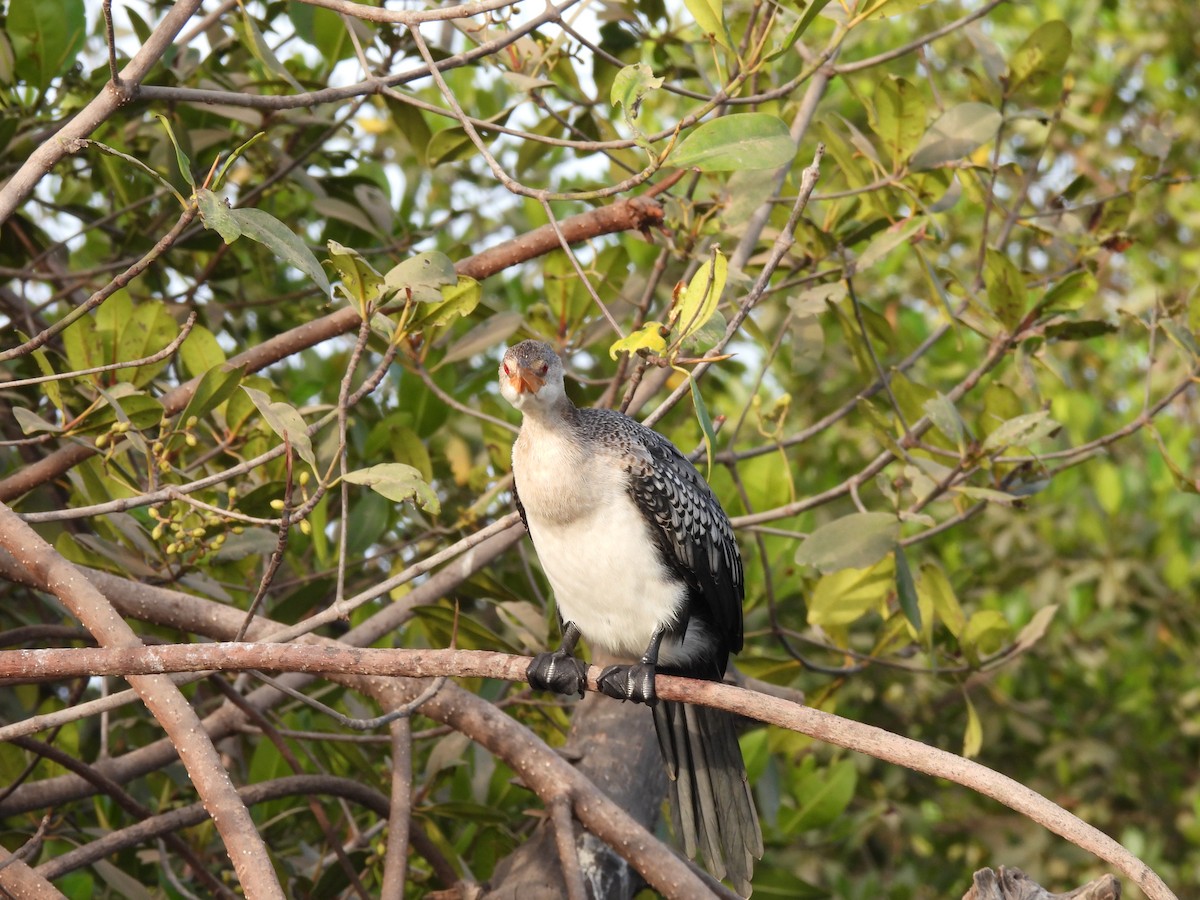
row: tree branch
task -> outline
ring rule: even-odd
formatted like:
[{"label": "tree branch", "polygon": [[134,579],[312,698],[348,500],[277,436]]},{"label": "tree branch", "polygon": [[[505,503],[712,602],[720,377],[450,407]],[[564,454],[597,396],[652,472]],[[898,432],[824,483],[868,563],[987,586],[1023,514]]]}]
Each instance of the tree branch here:
[{"label": "tree branch", "polygon": [[[1112,864],[1141,887],[1152,900],[1176,900],[1175,895],[1150,868],[1113,839],[1022,784],[976,762],[869,725],[731,685],[658,675],[656,686],[659,698],[721,709],[796,732],[935,777],[944,778],[992,798]],[[448,676],[524,681],[530,659],[495,652],[455,650],[398,650],[221,643],[206,645],[0,651],[0,676],[37,676],[124,675],[221,669],[231,671],[262,669],[311,673],[421,678]],[[588,675],[588,690],[596,690],[600,667],[591,666]]]}]

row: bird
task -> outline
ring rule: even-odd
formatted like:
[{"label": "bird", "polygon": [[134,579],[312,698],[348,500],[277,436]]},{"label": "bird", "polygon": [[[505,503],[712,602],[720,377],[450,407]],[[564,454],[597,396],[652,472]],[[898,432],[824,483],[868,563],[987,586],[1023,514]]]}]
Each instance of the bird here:
[{"label": "bird", "polygon": [[742,897],[750,896],[754,859],[763,856],[763,840],[737,736],[737,717],[723,710],[659,700],[654,682],[655,673],[721,681],[731,655],[742,649],[744,580],[741,556],[728,516],[699,472],[667,438],[616,410],[576,407],[565,391],[563,362],[550,343],[527,339],[506,349],[498,370],[499,391],[523,416],[512,454],[515,502],[554,594],[561,633],[560,647],[536,655],[526,671],[533,689],[583,696],[588,666],[573,654],[581,636],[595,649],[638,663],[606,666],[598,678],[598,688],[610,697],[649,705],[667,774],[677,829],[689,858],[702,851],[708,870],[719,879],[727,878]]}]

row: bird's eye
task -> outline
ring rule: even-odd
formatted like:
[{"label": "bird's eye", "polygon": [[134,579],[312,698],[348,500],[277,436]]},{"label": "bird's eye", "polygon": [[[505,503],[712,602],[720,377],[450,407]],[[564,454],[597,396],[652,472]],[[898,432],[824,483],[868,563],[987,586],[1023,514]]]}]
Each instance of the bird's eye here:
[{"label": "bird's eye", "polygon": [[507,362],[502,362],[502,370],[505,376],[511,376],[511,371]]},{"label": "bird's eye", "polygon": [[537,367],[537,372],[538,376],[545,376],[548,371],[548,363],[542,361]]}]

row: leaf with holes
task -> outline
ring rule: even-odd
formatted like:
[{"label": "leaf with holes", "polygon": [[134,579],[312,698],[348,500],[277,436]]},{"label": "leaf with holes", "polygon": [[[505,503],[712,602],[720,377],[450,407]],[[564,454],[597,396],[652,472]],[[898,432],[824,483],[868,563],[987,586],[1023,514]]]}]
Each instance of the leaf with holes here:
[{"label": "leaf with holes", "polygon": [[412,502],[433,515],[440,514],[440,502],[437,495],[429,484],[423,479],[419,470],[413,466],[402,463],[386,463],[347,473],[343,478],[348,482],[368,486],[384,497],[394,502]]},{"label": "leaf with holes", "polygon": [[1043,410],[1019,416],[1002,423],[986,437],[981,448],[984,453],[997,452],[1013,447],[1025,447],[1051,434],[1059,428],[1059,423],[1049,417],[1048,411]]},{"label": "leaf with holes", "polygon": [[655,321],[644,324],[641,328],[625,337],[618,340],[610,346],[610,357],[615,360],[621,352],[628,352],[632,354],[644,350],[660,355],[666,348],[666,341],[662,334],[664,327],[662,323]]},{"label": "leaf with holes", "polygon": [[388,288],[398,293],[397,301],[406,301],[408,291],[415,302],[437,302],[443,299],[441,287],[457,284],[457,276],[453,262],[443,252],[427,251],[400,262],[386,273],[384,281]]}]

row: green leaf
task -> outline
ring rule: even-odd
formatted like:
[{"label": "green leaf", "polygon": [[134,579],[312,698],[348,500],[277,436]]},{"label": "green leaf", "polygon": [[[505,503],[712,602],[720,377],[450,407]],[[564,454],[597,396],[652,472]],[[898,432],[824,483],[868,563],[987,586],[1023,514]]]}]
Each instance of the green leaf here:
[{"label": "green leaf", "polygon": [[482,290],[478,282],[469,277],[458,275],[456,284],[443,288],[441,292],[443,298],[440,302],[423,305],[412,321],[413,328],[420,329],[443,326],[458,318],[470,315],[478,305],[482,297]]},{"label": "green leaf", "polygon": [[438,130],[430,139],[423,153],[429,167],[433,167],[471,157],[475,154],[475,148],[465,130],[460,127],[452,127]]},{"label": "green leaf", "polygon": [[354,18],[343,21],[334,10],[314,7],[300,2],[288,2],[287,11],[299,36],[318,49],[326,72],[340,60],[348,58],[354,54],[354,46],[350,32],[356,32],[363,46],[370,46],[375,34],[373,29],[366,21]]},{"label": "green leaf", "polygon": [[830,0],[812,0],[782,42],[764,57],[764,62],[770,62],[776,59],[786,52],[791,49]]},{"label": "green leaf", "polygon": [[11,413],[25,435],[43,432],[58,433],[63,430],[62,426],[50,422],[42,418],[31,410],[21,407],[13,407]]},{"label": "green leaf", "polygon": [[185,409],[179,417],[179,422],[187,422],[191,416],[202,418],[230,397],[239,385],[244,374],[244,366],[228,371],[224,370],[222,363],[204,373]]},{"label": "green leaf", "polygon": [[888,228],[877,234],[857,258],[854,269],[858,273],[866,271],[884,259],[896,248],[907,243],[912,236],[922,229],[928,227],[928,221],[922,217],[917,217],[900,227]]},{"label": "green leaf", "polygon": [[390,290],[403,293],[410,290],[413,301],[420,302],[436,302],[442,299],[441,287],[457,284],[457,276],[453,262],[446,254],[436,251],[428,251],[416,255],[399,263],[384,275],[384,282]]},{"label": "green leaf", "polygon": [[824,576],[818,581],[808,602],[808,621],[811,625],[826,628],[834,628],[848,625],[873,609],[881,608],[894,588],[894,559],[889,555],[870,568],[856,569],[846,569]]},{"label": "green leaf", "polygon": [[1011,630],[1007,622],[999,611],[992,610],[980,610],[970,616],[960,636],[960,643],[964,651],[972,661],[978,661],[981,657],[999,649]]},{"label": "green leaf", "polygon": [[415,467],[402,463],[386,463],[347,473],[343,478],[349,482],[368,486],[386,498],[397,503],[411,501],[435,516],[440,513],[440,502],[437,495]]},{"label": "green leaf", "polygon": [[826,574],[844,569],[861,569],[873,565],[893,551],[900,531],[900,523],[895,514],[878,512],[852,514],[833,521],[817,529],[805,540],[796,553],[795,560],[797,564],[814,566]]},{"label": "green leaf", "polygon": [[316,460],[303,418],[294,407],[281,401],[272,401],[265,392],[246,386],[241,387],[274,432],[290,444],[318,476]]},{"label": "green leaf", "polygon": [[1039,312],[1046,315],[1054,313],[1077,311],[1098,293],[1098,287],[1094,275],[1089,271],[1081,269],[1063,278],[1048,289],[1038,305]]},{"label": "green leaf", "polygon": [[201,221],[207,229],[216,231],[228,246],[242,236],[242,231],[227,201],[206,188],[195,191],[195,196]]},{"label": "green leaf", "polygon": [[995,137],[1003,118],[1000,112],[988,104],[976,102],[965,102],[950,108],[931,125],[919,141],[910,160],[910,168],[917,171],[932,168],[964,158]]},{"label": "green leaf", "polygon": [[786,124],[776,116],[765,113],[745,113],[724,116],[704,122],[689,133],[675,147],[663,164],[681,168],[694,167],[707,172],[741,170],[774,169],[789,164],[794,157],[797,149]]},{"label": "green leaf", "polygon": [[[45,381],[41,386],[41,390],[58,411],[64,411],[64,405],[62,393],[62,386],[58,380]],[[56,374],[47,354],[44,350],[34,350],[32,355],[42,375],[51,376]],[[23,333],[19,339],[24,342],[27,338]]]},{"label": "green leaf", "polygon": [[126,381],[108,390],[97,389],[108,403],[90,415],[76,428],[71,429],[71,434],[88,434],[108,430],[115,422],[129,422],[136,430],[145,430],[156,426],[162,421],[163,407],[157,400],[140,391],[136,391]]},{"label": "green leaf", "polygon": [[1013,649],[1015,653],[1021,653],[1031,648],[1043,638],[1059,607],[1055,604],[1050,604],[1038,610],[1026,625],[1019,632],[1015,640]]},{"label": "green leaf", "polygon": [[803,831],[828,826],[844,813],[855,792],[858,772],[852,759],[841,759],[825,769],[806,773],[796,786],[794,793],[804,802],[796,812],[780,823],[781,833],[796,835]]},{"label": "green leaf", "polygon": [[1172,342],[1182,350],[1194,358],[1200,358],[1200,343],[1189,329],[1180,322],[1174,319],[1169,318],[1160,320],[1163,329]]},{"label": "green leaf", "polygon": [[243,26],[249,39],[247,43],[252,54],[267,70],[287,83],[295,91],[300,92],[304,89],[277,57],[269,45],[252,17],[244,5],[239,3],[243,13],[242,20]]},{"label": "green leaf", "polygon": [[1015,52],[1010,60],[1006,86],[1008,96],[1012,95],[1023,85],[1028,82],[1040,83],[1060,76],[1072,50],[1072,34],[1066,23],[1060,20],[1052,20],[1041,24]]},{"label": "green leaf", "polygon": [[964,438],[967,432],[966,426],[954,405],[947,397],[939,392],[935,397],[925,401],[923,407],[925,413],[933,424],[941,433],[954,442],[962,450],[964,443]]},{"label": "green leaf", "polygon": [[15,76],[43,93],[54,79],[69,73],[87,38],[84,0],[18,0],[8,4],[5,29],[13,50]]},{"label": "green leaf", "polygon": [[714,247],[710,257],[693,276],[680,298],[672,315],[680,327],[678,340],[682,341],[705,325],[715,312],[727,279],[728,263],[718,247]]},{"label": "green leaf", "polygon": [[926,112],[924,100],[919,88],[903,78],[891,76],[878,82],[869,111],[869,125],[891,152],[893,166],[896,170],[918,144],[925,129]]},{"label": "green leaf", "polygon": [[346,247],[336,241],[328,240],[329,259],[341,279],[335,290],[346,298],[359,312],[360,316],[366,317],[368,308],[378,305],[385,285],[384,277],[354,249]]},{"label": "green leaf", "polygon": [[396,128],[412,149],[419,163],[423,168],[429,166],[427,152],[432,140],[433,134],[421,111],[414,106],[396,99],[393,92],[386,93],[384,100],[390,112]]},{"label": "green leaf", "polygon": [[941,621],[952,635],[958,638],[965,625],[966,617],[950,583],[942,569],[932,563],[924,563],[921,567],[917,588],[919,595],[927,597],[936,618]]},{"label": "green leaf", "polygon": [[[134,307],[131,315],[114,325],[117,337],[115,349],[115,361],[130,361],[150,356],[167,346],[178,335],[179,327],[174,318],[163,303],[155,301],[142,303]],[[168,365],[168,360],[157,362],[122,371],[119,378],[142,387]]]},{"label": "green leaf", "polygon": [[826,311],[829,304],[835,304],[841,302],[848,294],[846,281],[842,280],[818,285],[804,289],[788,299],[788,305],[794,316],[801,319],[821,314]]},{"label": "green leaf", "polygon": [[202,325],[194,325],[178,352],[179,359],[186,374],[192,378],[226,362],[226,356],[213,333]]},{"label": "green leaf", "polygon": [[1012,494],[999,490],[968,485],[952,485],[949,490],[973,500],[978,500],[990,503],[995,503],[1005,506],[1010,506],[1019,500],[1020,498]]},{"label": "green leaf", "polygon": [[1019,416],[1004,422],[988,434],[981,447],[984,453],[998,452],[1011,447],[1026,447],[1034,442],[1047,436],[1059,428],[1059,423],[1050,418],[1047,409]]},{"label": "green leaf", "polygon": [[1096,320],[1082,320],[1084,321],[1064,322],[1048,325],[1044,331],[1048,341],[1074,341],[1083,340],[1114,333],[1118,330],[1116,325],[1108,322]]},{"label": "green leaf", "polygon": [[260,131],[237,147],[220,166],[212,180],[212,185],[214,189],[218,188],[223,182],[226,175],[232,166],[245,152],[249,148],[260,140],[266,137],[266,132]]},{"label": "green leaf", "polygon": [[664,327],[662,323],[656,321],[644,324],[641,328],[625,337],[614,342],[610,347],[610,357],[615,360],[621,352],[628,352],[634,354],[643,349],[659,355],[666,349],[666,341],[662,334]]},{"label": "green leaf", "polygon": [[279,220],[267,212],[252,208],[231,209],[225,200],[206,189],[198,189],[195,194],[201,219],[205,227],[218,232],[226,244],[231,244],[240,237],[244,236],[264,245],[278,257],[306,274],[321,290],[325,298],[330,295],[331,288],[328,278],[308,246]]},{"label": "green leaf", "polygon": [[706,35],[727,49],[730,48],[724,20],[722,0],[684,0],[686,7],[692,15],[697,24]]},{"label": "green leaf", "polygon": [[912,572],[903,549],[900,545],[895,544],[895,566],[896,586],[898,602],[901,610],[915,631],[920,634],[922,630],[922,622],[917,591]]},{"label": "green leaf", "polygon": [[318,286],[325,297],[330,295],[331,287],[328,279],[313,253],[303,241],[277,218],[262,210],[251,208],[231,210],[243,235],[266,246],[279,258],[303,272]]},{"label": "green leaf", "polygon": [[707,477],[711,477],[712,461],[716,437],[713,424],[695,378],[694,379],[689,371],[687,374],[690,386],[692,398],[698,421],[701,427],[704,436],[708,468]]},{"label": "green leaf", "polygon": [[515,333],[519,330],[525,320],[523,314],[517,310],[508,310],[492,315],[473,327],[464,335],[456,340],[437,363],[435,369],[448,364],[461,361],[505,343]]},{"label": "green leaf", "polygon": [[159,120],[165,130],[175,152],[177,166],[181,175],[194,191],[196,186],[192,172],[190,159],[179,144],[169,120],[161,114],[155,114],[155,118]]},{"label": "green leaf", "polygon": [[1027,306],[1024,280],[1019,270],[1005,253],[988,247],[986,254],[984,277],[989,305],[992,311],[1004,327],[1010,331],[1014,330],[1022,320]]}]

